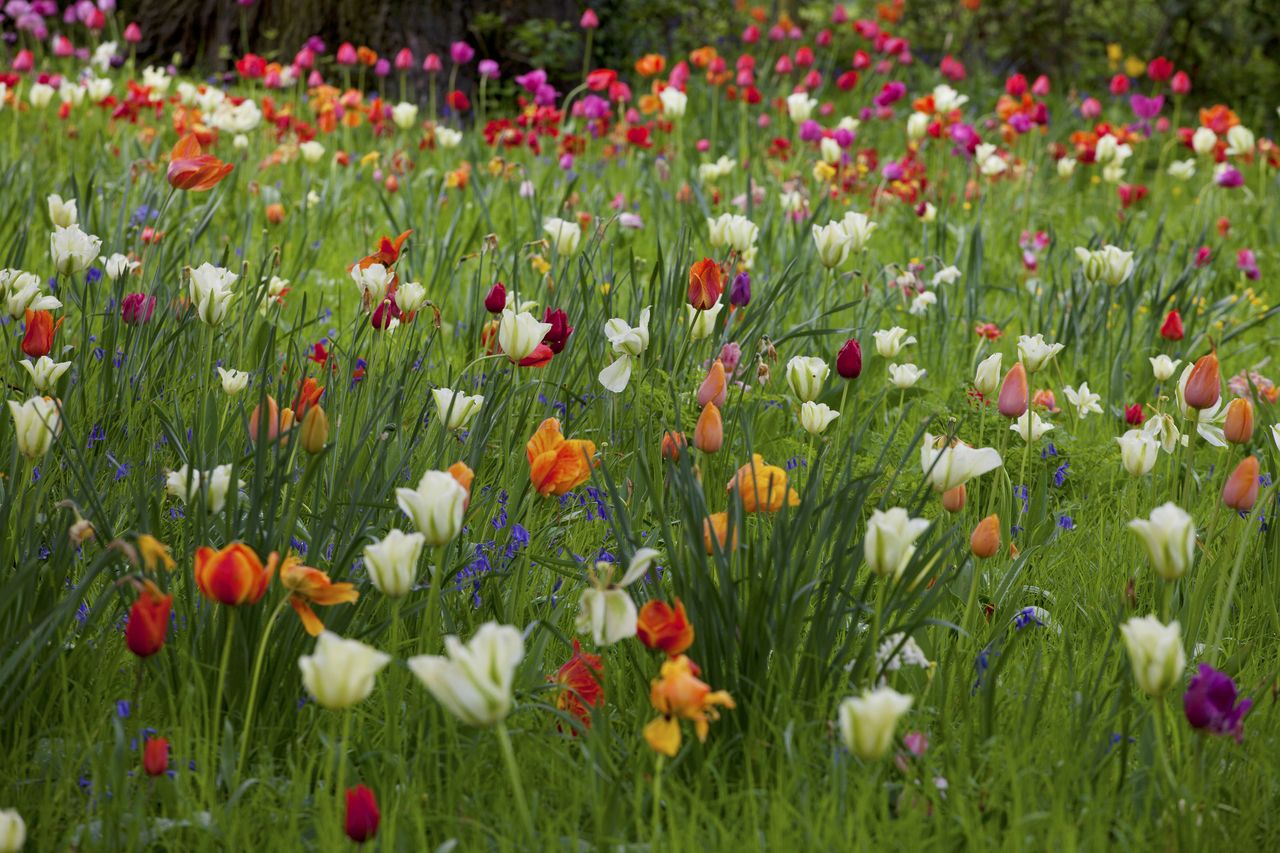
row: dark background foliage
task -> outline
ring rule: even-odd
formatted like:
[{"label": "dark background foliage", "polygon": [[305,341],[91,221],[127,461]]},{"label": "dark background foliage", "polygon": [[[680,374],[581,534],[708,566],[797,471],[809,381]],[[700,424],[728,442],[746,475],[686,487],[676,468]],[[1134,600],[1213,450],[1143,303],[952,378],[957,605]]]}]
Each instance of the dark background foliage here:
[{"label": "dark background foliage", "polygon": [[[977,11],[966,11],[958,0],[907,0],[902,22],[890,29],[909,38],[922,62],[933,65],[947,52],[966,61],[972,73],[1049,73],[1055,80],[1103,88],[1108,74],[1106,43],[1120,42],[1127,53],[1146,58],[1162,54],[1193,75],[1195,101],[1224,100],[1244,109],[1242,118],[1261,127],[1272,121],[1280,84],[1280,0],[984,0]],[[587,4],[574,0],[264,0],[244,8],[229,0],[124,0],[120,8],[143,26],[142,54],[166,59],[174,52],[205,70],[225,69],[232,55],[247,47],[266,56],[288,60],[307,37],[318,34],[332,49],[343,41],[368,45],[389,56],[408,45],[419,59],[430,50],[446,55],[449,42],[464,38],[477,48],[479,56],[499,60],[506,74],[541,66],[567,81],[581,69],[584,40],[576,22]],[[733,53],[746,16],[720,0],[600,0],[591,4],[603,24],[593,40],[593,65],[619,65],[648,50],[671,54],[709,43]],[[801,5],[794,13],[814,34],[829,17],[833,4]],[[867,11],[850,2],[850,14]],[[777,4],[765,3],[772,15]]]}]

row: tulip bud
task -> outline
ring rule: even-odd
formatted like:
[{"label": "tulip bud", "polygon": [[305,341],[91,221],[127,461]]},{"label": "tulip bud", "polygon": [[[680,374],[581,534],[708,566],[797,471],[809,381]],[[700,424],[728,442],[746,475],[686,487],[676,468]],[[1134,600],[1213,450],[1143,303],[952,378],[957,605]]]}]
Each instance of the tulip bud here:
[{"label": "tulip bud", "polygon": [[1188,407],[1199,410],[1211,408],[1219,401],[1221,395],[1219,364],[1215,353],[1211,352],[1197,360],[1189,374],[1183,393],[1183,399]]},{"label": "tulip bud", "polygon": [[855,379],[860,375],[862,368],[862,354],[860,344],[856,339],[850,338],[843,345],[839,351],[836,361],[837,374],[846,379]]},{"label": "tulip bud", "polygon": [[1022,417],[1027,411],[1029,391],[1026,371],[1022,363],[1018,361],[1007,373],[1000,388],[998,400],[998,409],[1001,415],[1014,419]]},{"label": "tulip bud", "polygon": [[363,701],[372,692],[376,675],[392,660],[390,656],[356,640],[346,639],[325,630],[319,637],[313,654],[301,656],[298,662],[305,688],[321,707],[332,710],[343,710]]},{"label": "tulip bud", "polygon": [[1223,431],[1227,441],[1237,444],[1246,444],[1251,440],[1254,428],[1254,413],[1252,404],[1247,398],[1236,398],[1227,406]]},{"label": "tulip bud", "polygon": [[1251,455],[1240,462],[1228,478],[1223,489],[1222,498],[1224,505],[1241,512],[1249,512],[1253,507],[1259,494],[1259,462],[1256,456]]},{"label": "tulip bud", "polygon": [[329,436],[329,423],[326,414],[320,404],[314,404],[308,410],[303,420],[301,430],[301,446],[307,453],[314,454],[318,453],[324,448]]},{"label": "tulip bud", "polygon": [[734,530],[731,543],[729,537],[729,517],[727,512],[719,512],[710,515],[704,522],[704,543],[707,555],[714,555],[716,546],[726,553],[736,550],[738,543],[738,530]]},{"label": "tulip bud", "polygon": [[1169,311],[1165,318],[1160,330],[1160,336],[1166,340],[1175,341],[1182,340],[1184,336],[1184,326],[1180,315],[1178,311],[1175,309]]},{"label": "tulip bud", "polygon": [[951,513],[955,513],[960,512],[964,508],[966,500],[966,489],[964,484],[961,484],[943,493],[942,498],[942,504],[945,510]]},{"label": "tulip bud", "polygon": [[709,403],[713,403],[718,407],[723,407],[726,398],[727,384],[725,369],[722,361],[718,357],[713,363],[698,391],[697,398],[699,406],[705,406]]},{"label": "tulip bud", "polygon": [[668,431],[664,431],[661,444],[661,457],[675,462],[679,457],[681,450],[687,446],[687,439],[683,433]]},{"label": "tulip bud", "polygon": [[1000,527],[1000,520],[997,514],[992,514],[981,520],[972,532],[970,542],[972,554],[981,560],[993,556],[999,551],[1001,542]]},{"label": "tulip bud", "polygon": [[1180,680],[1186,661],[1186,656],[1182,644],[1179,623],[1175,621],[1166,626],[1154,616],[1131,619],[1119,627],[1128,652],[1135,680],[1143,692],[1154,697],[1162,696]]},{"label": "tulip bud", "polygon": [[496,282],[491,288],[485,297],[484,302],[485,307],[488,312],[496,315],[501,314],[506,305],[507,295],[505,287],[502,282]]},{"label": "tulip bud", "polygon": [[696,426],[694,434],[694,447],[705,453],[714,454],[721,449],[723,442],[723,428],[722,419],[719,410],[713,402],[708,402],[704,407]]},{"label": "tulip bud", "polygon": [[838,724],[842,739],[849,750],[864,761],[874,761],[884,756],[892,748],[894,732],[898,721],[911,707],[913,700],[911,696],[901,694],[889,687],[881,687],[874,690],[865,691],[860,697],[850,697],[841,702],[838,713]]},{"label": "tulip bud", "polygon": [[142,585],[139,596],[131,606],[125,630],[126,644],[130,651],[141,658],[148,657],[160,651],[164,644],[173,600],[173,595],[161,595],[160,591],[152,581],[145,581]]},{"label": "tulip bud", "polygon": [[143,767],[148,776],[159,776],[167,773],[169,762],[169,742],[163,738],[152,737],[145,740],[143,754]]},{"label": "tulip bud", "polygon": [[278,404],[272,396],[267,395],[265,399],[266,412],[265,410],[266,424],[262,423],[263,407],[261,403],[253,409],[250,417],[249,428],[250,439],[255,442],[263,440],[270,442],[277,438],[280,428],[280,422]]},{"label": "tulip bud", "polygon": [[373,791],[363,785],[359,785],[346,791],[346,810],[344,830],[349,839],[361,845],[376,835],[380,819],[380,812]]}]

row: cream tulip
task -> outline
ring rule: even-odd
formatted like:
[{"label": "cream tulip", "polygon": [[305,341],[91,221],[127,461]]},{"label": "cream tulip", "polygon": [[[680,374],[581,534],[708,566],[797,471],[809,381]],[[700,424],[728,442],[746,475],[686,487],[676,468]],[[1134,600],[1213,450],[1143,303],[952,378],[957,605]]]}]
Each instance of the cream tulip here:
[{"label": "cream tulip", "polygon": [[426,544],[434,548],[446,545],[455,539],[460,532],[468,495],[466,489],[449,473],[441,471],[427,471],[422,475],[416,489],[400,488],[395,489],[398,506],[413,520],[418,531],[424,535]]},{"label": "cream tulip", "polygon": [[1140,536],[1147,551],[1153,568],[1165,581],[1173,581],[1183,576],[1193,563],[1195,554],[1196,534],[1194,523],[1190,515],[1172,502],[1167,502],[1152,510],[1148,519],[1135,519],[1128,522],[1128,527]]},{"label": "cream tulip", "polygon": [[374,586],[386,596],[399,597],[405,595],[412,589],[416,579],[419,560],[425,544],[425,536],[421,533],[405,533],[393,527],[384,538],[367,546],[363,550],[365,567]]},{"label": "cream tulip", "polygon": [[515,671],[524,656],[524,640],[519,630],[512,626],[488,622],[480,627],[469,643],[464,645],[456,635],[445,636],[446,656],[423,655],[410,658],[407,662],[410,669],[441,704],[462,722],[475,726],[491,726],[502,722],[512,709]]},{"label": "cream tulip", "polygon": [[301,656],[298,662],[305,688],[320,706],[330,710],[344,710],[366,699],[372,692],[377,674],[392,661],[390,656],[359,641],[343,638],[329,630],[319,635],[313,654]]},{"label": "cream tulip", "polygon": [[1132,618],[1119,627],[1128,652],[1135,681],[1143,692],[1154,697],[1161,697],[1179,682],[1186,663],[1186,655],[1182,644],[1179,624],[1176,620],[1168,625],[1162,624],[1156,616]]},{"label": "cream tulip", "polygon": [[848,697],[840,703],[838,714],[838,723],[843,742],[852,753],[864,761],[874,761],[880,759],[890,751],[898,722],[911,708],[913,701],[912,696],[901,694],[889,687],[881,687],[874,690],[864,691],[860,697]]}]

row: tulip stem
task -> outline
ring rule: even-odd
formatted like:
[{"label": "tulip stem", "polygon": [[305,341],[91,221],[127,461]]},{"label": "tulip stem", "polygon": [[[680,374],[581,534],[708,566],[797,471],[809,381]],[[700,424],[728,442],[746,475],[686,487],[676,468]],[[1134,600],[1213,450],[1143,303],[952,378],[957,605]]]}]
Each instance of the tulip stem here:
[{"label": "tulip stem", "polygon": [[1250,512],[1245,521],[1245,529],[1237,539],[1237,551],[1226,592],[1215,604],[1216,616],[1214,623],[1213,641],[1208,651],[1215,665],[1221,658],[1221,650],[1220,646],[1230,608],[1231,601],[1234,595],[1242,567],[1243,558],[1249,544],[1248,535],[1254,513]]},{"label": "tulip stem", "polygon": [[[227,613],[227,624],[223,650],[220,663],[212,715],[212,722],[213,726],[210,743],[211,753],[208,765],[211,769],[215,767],[216,758],[219,752],[218,745],[221,739],[221,712],[225,683],[236,625],[236,612],[235,608],[228,608]],[[213,775],[216,786],[216,768]]]},{"label": "tulip stem", "polygon": [[664,755],[658,753],[654,772],[652,825],[651,844],[655,843],[661,835],[661,801],[662,781],[665,759]]},{"label": "tulip stem", "polygon": [[499,721],[496,727],[497,736],[512,788],[518,812],[527,838],[532,839],[535,835],[531,814],[525,799],[524,791],[510,738],[504,721]]},{"label": "tulip stem", "polygon": [[276,621],[289,599],[285,596],[279,603],[271,614],[265,626],[256,651],[245,714],[245,721],[241,737],[241,745],[237,762],[235,778],[240,780],[247,754],[255,707],[256,694],[259,683],[268,639]]},{"label": "tulip stem", "polygon": [[335,801],[334,813],[337,819],[337,837],[340,844],[344,831],[344,805],[343,801],[347,752],[347,746],[349,738],[352,713],[348,708],[338,712],[341,716],[340,728],[341,732],[340,739],[335,745],[334,751],[337,763],[336,774]]},{"label": "tulip stem", "polygon": [[443,620],[441,613],[441,585],[443,581],[444,567],[448,545],[435,548],[434,563],[431,569],[426,618],[426,629],[423,633],[424,653],[438,654],[439,638]]}]

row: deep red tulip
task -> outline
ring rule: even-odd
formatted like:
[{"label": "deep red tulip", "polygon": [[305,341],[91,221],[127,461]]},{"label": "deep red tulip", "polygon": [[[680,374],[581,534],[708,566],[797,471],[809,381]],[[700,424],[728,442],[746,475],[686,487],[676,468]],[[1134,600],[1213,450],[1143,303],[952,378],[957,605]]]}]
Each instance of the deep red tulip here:
[{"label": "deep red tulip", "polygon": [[1182,340],[1185,334],[1182,319],[1178,311],[1175,309],[1169,311],[1164,320],[1160,330],[1160,336],[1166,340],[1175,341]]},{"label": "deep red tulip", "polygon": [[855,379],[860,375],[862,368],[862,354],[860,344],[856,339],[850,338],[842,346],[838,353],[836,360],[836,368],[838,375],[846,379]]},{"label": "deep red tulip", "polygon": [[507,293],[505,287],[502,282],[496,282],[491,288],[485,297],[484,302],[485,307],[488,312],[496,315],[501,314],[505,307],[507,299]]},{"label": "deep red tulip", "polygon": [[143,767],[148,776],[159,776],[165,774],[168,769],[170,746],[166,738],[152,737],[145,740],[143,751]]},{"label": "deep red tulip", "polygon": [[346,812],[344,828],[346,836],[360,845],[376,836],[380,819],[380,813],[374,792],[362,784],[346,791]]}]

